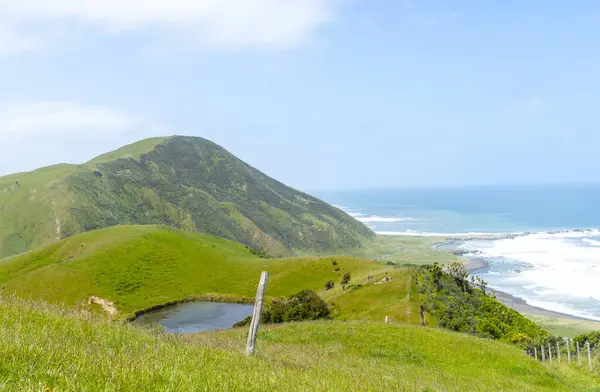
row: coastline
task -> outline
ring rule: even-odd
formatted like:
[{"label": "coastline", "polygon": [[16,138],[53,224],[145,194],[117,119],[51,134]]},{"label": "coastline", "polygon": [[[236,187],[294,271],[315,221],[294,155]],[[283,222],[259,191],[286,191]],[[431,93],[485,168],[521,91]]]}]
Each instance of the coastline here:
[{"label": "coastline", "polygon": [[490,291],[496,294],[496,299],[508,307],[523,314],[552,318],[574,320],[596,322],[596,320],[586,318],[548,310],[528,304],[525,300],[521,298],[496,289],[490,288]]},{"label": "coastline", "polygon": [[[456,256],[462,260],[470,276],[489,267],[489,261],[482,258],[471,259],[463,257],[464,255],[459,252],[447,249],[440,249],[440,246],[456,241],[489,240],[494,241],[508,239],[513,239],[524,236],[535,234],[534,232],[524,232],[522,233],[500,233],[496,234],[488,233],[470,233],[460,234],[418,235],[409,234],[405,235],[398,234],[393,236],[419,237],[426,238],[436,237],[438,240],[431,244],[431,249],[445,251]],[[538,323],[541,319],[554,320],[566,322],[584,322],[594,326],[594,329],[600,330],[600,321],[550,310],[528,304],[524,299],[490,287],[489,290],[495,293],[498,300],[508,307],[532,318]],[[558,231],[549,232],[549,234],[555,234],[571,232],[580,233],[595,232],[591,229],[574,229],[576,230]]]}]

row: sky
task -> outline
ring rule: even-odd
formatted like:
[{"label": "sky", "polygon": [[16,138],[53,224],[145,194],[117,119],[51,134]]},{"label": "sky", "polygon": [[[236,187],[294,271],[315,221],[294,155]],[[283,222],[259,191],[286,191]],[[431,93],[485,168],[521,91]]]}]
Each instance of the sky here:
[{"label": "sky", "polygon": [[597,106],[600,92],[600,2],[589,0],[558,1],[510,0],[499,2],[457,0],[137,0],[0,0],[0,176],[61,162],[80,163],[125,144],[151,136],[194,135],[210,139],[271,176],[305,191],[384,187],[560,183],[595,183],[600,162],[600,111]]}]

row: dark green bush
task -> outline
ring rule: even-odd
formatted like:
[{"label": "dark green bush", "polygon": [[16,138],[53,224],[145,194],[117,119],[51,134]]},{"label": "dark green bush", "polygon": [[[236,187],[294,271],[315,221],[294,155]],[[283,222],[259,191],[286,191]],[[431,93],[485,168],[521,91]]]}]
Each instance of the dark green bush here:
[{"label": "dark green bush", "polygon": [[[327,304],[314,292],[310,290],[303,290],[286,299],[274,299],[271,303],[267,304],[261,315],[261,323],[272,324],[300,321],[309,321],[321,319],[330,319],[330,310]],[[249,317],[233,325],[236,327],[242,327],[250,324],[252,317]]]},{"label": "dark green bush", "polygon": [[265,323],[275,323],[316,320],[330,317],[330,310],[326,303],[314,292],[310,290],[303,290],[298,293],[293,295],[288,299],[275,301],[269,305],[263,313],[263,319]]},{"label": "dark green bush", "polygon": [[586,342],[589,342],[592,349],[596,349],[600,347],[600,331],[594,331],[596,332],[592,332],[585,334],[583,334],[578,336],[573,339],[574,343],[575,343],[579,342],[582,347]]}]

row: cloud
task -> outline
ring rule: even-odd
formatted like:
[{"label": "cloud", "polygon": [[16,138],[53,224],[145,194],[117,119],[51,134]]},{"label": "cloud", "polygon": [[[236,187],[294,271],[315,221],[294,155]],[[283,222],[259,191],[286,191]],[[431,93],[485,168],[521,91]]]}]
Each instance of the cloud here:
[{"label": "cloud", "polygon": [[44,102],[42,103],[9,105],[5,107],[0,107],[0,145],[5,146],[17,144],[27,141],[43,140],[49,138],[53,139],[71,135],[96,133],[97,134],[112,134],[125,132],[134,129],[143,122],[109,108],[79,105],[63,102]]},{"label": "cloud", "polygon": [[92,28],[107,34],[118,35],[141,30],[147,30],[174,33],[185,39],[220,48],[262,47],[275,48],[292,46],[303,41],[319,26],[332,20],[340,0],[52,0],[0,0],[0,52],[28,50],[35,44],[41,46],[44,41],[45,33],[63,29],[64,36],[81,28]]},{"label": "cloud", "polygon": [[95,156],[147,137],[170,135],[172,129],[151,118],[143,118],[127,114],[110,107],[83,105],[67,102],[41,102],[24,104],[0,105],[0,175],[30,170],[60,162],[79,163],[85,162]]},{"label": "cloud", "polygon": [[535,97],[530,99],[516,103],[511,106],[506,110],[507,114],[512,115],[524,115],[538,112],[544,109],[545,103],[540,97]]}]

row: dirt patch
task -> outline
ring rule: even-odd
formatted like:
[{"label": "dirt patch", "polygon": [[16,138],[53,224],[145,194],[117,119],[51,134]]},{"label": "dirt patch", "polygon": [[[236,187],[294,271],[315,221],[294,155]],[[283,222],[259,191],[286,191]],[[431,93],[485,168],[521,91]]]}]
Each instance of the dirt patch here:
[{"label": "dirt patch", "polygon": [[114,317],[118,314],[118,310],[115,306],[114,303],[108,301],[102,298],[94,296],[91,296],[88,301],[88,304],[97,304],[101,306],[102,308],[109,316]]},{"label": "dirt patch", "polygon": [[61,223],[58,215],[56,209],[56,204],[53,198],[52,202],[52,206],[55,217],[56,235],[56,240],[59,241],[60,241],[61,237]]}]

